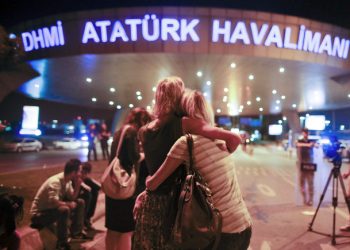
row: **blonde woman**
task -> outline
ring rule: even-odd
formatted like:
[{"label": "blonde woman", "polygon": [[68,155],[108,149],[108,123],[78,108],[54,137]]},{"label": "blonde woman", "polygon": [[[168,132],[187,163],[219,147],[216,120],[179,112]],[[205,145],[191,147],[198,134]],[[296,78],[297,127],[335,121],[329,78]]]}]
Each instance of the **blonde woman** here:
[{"label": "blonde woman", "polygon": [[[193,149],[194,161],[194,165],[208,184],[212,192],[214,204],[222,214],[223,220],[223,226],[221,238],[218,249],[223,250],[227,249],[234,250],[248,249],[251,235],[251,226],[252,224],[250,216],[242,196],[237,180],[233,159],[231,154],[217,145],[215,141],[202,136],[197,136],[193,135],[194,145]],[[186,136],[181,136],[173,146],[164,162],[154,175],[146,180],[146,186],[150,191],[155,190],[184,162],[188,165],[189,157]],[[188,90],[184,95],[182,103],[185,113],[189,118],[201,119],[205,121],[209,124],[213,124],[213,118],[211,110],[201,93],[197,91]]]},{"label": "blonde woman", "polygon": [[[144,149],[146,164],[150,175],[154,174],[165,159],[172,145],[185,133],[200,134],[207,137],[221,139],[225,140],[229,151],[234,151],[238,145],[240,138],[227,131],[216,128],[202,119],[183,117],[180,102],[185,90],[184,84],[181,78],[174,76],[165,78],[158,83],[155,96],[155,105],[154,112],[156,119],[141,129],[139,135]],[[177,181],[182,174],[180,168],[170,175],[152,192],[144,192],[138,197],[134,208],[136,221],[135,231],[133,239],[133,249],[173,249],[169,242],[169,237],[174,216],[171,212],[175,205],[177,189]]]}]

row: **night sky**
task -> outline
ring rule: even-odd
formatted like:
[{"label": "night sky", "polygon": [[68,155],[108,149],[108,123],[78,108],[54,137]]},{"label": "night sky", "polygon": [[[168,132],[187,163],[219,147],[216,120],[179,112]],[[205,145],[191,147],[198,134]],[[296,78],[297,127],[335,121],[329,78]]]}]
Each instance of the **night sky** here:
[{"label": "night sky", "polygon": [[326,0],[179,0],[175,1],[171,0],[125,0],[121,1],[115,0],[62,0],[58,1],[42,0],[37,0],[33,1],[27,0],[0,0],[0,24],[7,29],[19,22],[59,13],[81,10],[86,10],[121,7],[144,6],[191,6],[214,7],[221,7],[264,11],[304,17],[345,27],[350,29],[350,0],[336,0],[332,1]]}]

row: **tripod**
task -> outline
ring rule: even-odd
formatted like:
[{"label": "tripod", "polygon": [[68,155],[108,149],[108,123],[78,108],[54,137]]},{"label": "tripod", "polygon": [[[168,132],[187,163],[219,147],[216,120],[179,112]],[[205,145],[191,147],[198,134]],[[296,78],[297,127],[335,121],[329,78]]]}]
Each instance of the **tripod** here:
[{"label": "tripod", "polygon": [[[340,183],[349,213],[350,215],[350,202],[346,196],[346,192],[344,182],[340,172],[341,162],[337,161],[333,161],[333,167],[330,173],[328,178],[324,189],[322,193],[315,213],[310,224],[309,225],[308,231],[314,232],[323,235],[328,236],[332,238],[332,242],[331,240],[332,245],[336,245],[336,237],[350,237],[350,236],[340,235],[336,235],[335,233],[336,219],[336,210],[338,203],[338,185],[339,181]],[[332,235],[319,232],[316,231],[312,229],[313,224],[315,220],[320,207],[323,200],[331,179],[332,179],[332,187],[333,185],[332,194],[333,218]]]}]

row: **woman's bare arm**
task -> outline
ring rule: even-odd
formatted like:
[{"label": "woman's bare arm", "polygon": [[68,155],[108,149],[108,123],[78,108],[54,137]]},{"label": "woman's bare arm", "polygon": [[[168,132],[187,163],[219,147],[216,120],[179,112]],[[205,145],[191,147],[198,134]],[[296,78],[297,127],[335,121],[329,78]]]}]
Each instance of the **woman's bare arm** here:
[{"label": "woman's bare arm", "polygon": [[200,119],[195,119],[186,117],[182,117],[182,124],[183,132],[185,133],[189,133],[203,136],[213,140],[215,139],[224,140],[226,143],[227,148],[230,153],[234,152],[241,142],[241,137],[238,135],[229,131],[219,128],[213,126]]},{"label": "woman's bare arm", "polygon": [[163,163],[159,169],[152,176],[147,178],[146,183],[146,188],[152,191],[156,189],[164,180],[170,176],[183,161],[183,160],[175,158],[170,157],[168,156]]}]

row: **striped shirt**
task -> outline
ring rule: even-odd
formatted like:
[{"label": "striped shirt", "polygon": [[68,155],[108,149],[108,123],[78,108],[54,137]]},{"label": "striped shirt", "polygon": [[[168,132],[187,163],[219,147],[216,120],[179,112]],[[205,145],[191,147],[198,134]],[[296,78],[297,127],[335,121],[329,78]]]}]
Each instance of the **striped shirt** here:
[{"label": "striped shirt", "polygon": [[[237,179],[233,158],[232,154],[222,150],[218,147],[214,141],[201,136],[197,136],[193,135],[194,145],[193,149],[194,161],[194,165],[208,184],[212,192],[214,205],[221,212],[223,220],[223,225],[222,232],[227,233],[239,233],[251,226],[252,222],[245,203],[243,199]],[[174,158],[184,160],[188,165],[189,159],[186,136],[183,136],[178,139],[169,152],[167,156]]]}]

